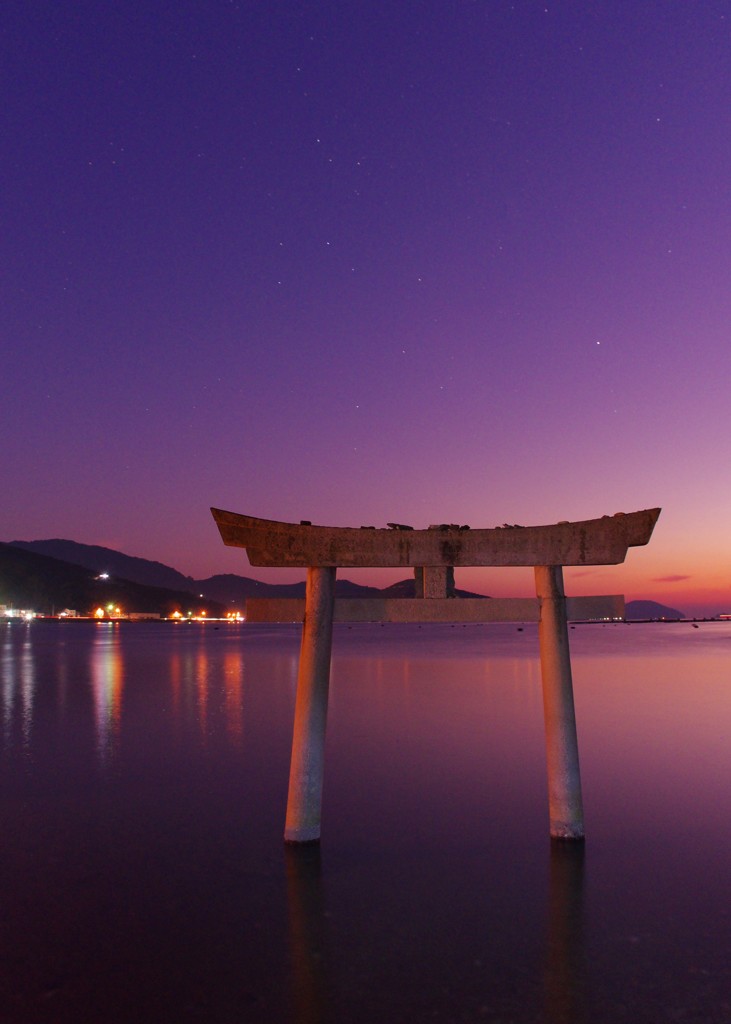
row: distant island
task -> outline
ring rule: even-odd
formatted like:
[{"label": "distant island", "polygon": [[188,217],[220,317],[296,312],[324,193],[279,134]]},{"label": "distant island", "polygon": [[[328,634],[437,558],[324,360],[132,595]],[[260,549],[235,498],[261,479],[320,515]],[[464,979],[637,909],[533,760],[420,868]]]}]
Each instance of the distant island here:
[{"label": "distant island", "polygon": [[[58,614],[64,610],[74,610],[80,615],[94,614],[94,609],[112,607],[143,614],[170,616],[176,611],[222,618],[233,609],[243,611],[248,597],[304,597],[305,583],[273,584],[234,574],[220,574],[197,580],[159,562],[132,556],[108,548],[61,539],[0,542],[0,605],[32,609],[44,615]],[[337,579],[336,597],[374,597],[405,598],[414,597],[414,579],[405,579],[385,588],[357,584],[345,579]],[[652,601],[634,600],[626,603],[626,620],[683,619],[683,612]],[[457,589],[456,598],[490,598],[484,595]]]},{"label": "distant island", "polygon": [[650,600],[634,600],[626,602],[625,611],[625,619],[630,620],[686,619],[685,613],[678,610]]}]

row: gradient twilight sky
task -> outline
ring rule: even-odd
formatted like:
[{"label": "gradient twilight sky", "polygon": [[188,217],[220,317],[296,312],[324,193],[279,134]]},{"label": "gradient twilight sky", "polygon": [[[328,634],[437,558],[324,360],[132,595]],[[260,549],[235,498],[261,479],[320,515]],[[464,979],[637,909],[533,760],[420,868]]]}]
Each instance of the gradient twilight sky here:
[{"label": "gradient twilight sky", "polygon": [[[480,526],[579,519],[661,505],[664,509],[649,548],[631,550],[625,566],[565,573],[570,594],[619,592],[662,601],[693,614],[731,611],[731,477],[728,466],[731,348],[731,2],[672,0],[335,2],[59,2],[7,0],[3,7],[3,304],[1,540],[67,537],[162,561],[198,577],[229,571],[284,582],[302,574],[250,569],[243,552],[223,547],[207,508],[212,505],[270,518],[340,525],[457,522]],[[462,569],[457,584],[497,595],[531,594],[531,572]],[[342,573],[384,585],[404,572]]]}]

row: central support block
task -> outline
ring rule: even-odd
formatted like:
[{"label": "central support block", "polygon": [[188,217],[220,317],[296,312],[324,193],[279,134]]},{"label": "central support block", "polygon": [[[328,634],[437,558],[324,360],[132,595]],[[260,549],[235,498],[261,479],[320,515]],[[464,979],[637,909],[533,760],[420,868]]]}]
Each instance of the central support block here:
[{"label": "central support block", "polygon": [[414,568],[415,586],[415,598],[438,599],[451,598],[455,596],[454,568],[450,566],[427,566]]}]

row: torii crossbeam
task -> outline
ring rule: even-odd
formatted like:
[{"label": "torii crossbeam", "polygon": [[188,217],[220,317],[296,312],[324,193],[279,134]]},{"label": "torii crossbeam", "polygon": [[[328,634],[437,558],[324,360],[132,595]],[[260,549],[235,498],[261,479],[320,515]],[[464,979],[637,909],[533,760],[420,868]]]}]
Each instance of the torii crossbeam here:
[{"label": "torii crossbeam", "polygon": [[[538,620],[544,703],[551,837],[563,839],[584,839],[583,810],[567,624],[567,618],[623,617],[624,599],[620,596],[566,599],[564,592],[562,567],[623,563],[629,547],[647,545],[661,510],[657,508],[591,520],[530,527],[512,526],[475,530],[450,524],[417,531],[393,523],[389,529],[327,527],[271,521],[211,508],[225,545],[245,547],[251,566],[307,567],[306,601],[256,599],[247,601],[247,619],[259,621],[304,621],[300,658],[285,834],[286,842],[312,842],[320,839],[323,771],[333,620],[422,622]],[[537,599],[452,599],[454,566],[534,566]],[[417,594],[416,600],[334,600],[337,567],[386,567],[413,567]]]}]

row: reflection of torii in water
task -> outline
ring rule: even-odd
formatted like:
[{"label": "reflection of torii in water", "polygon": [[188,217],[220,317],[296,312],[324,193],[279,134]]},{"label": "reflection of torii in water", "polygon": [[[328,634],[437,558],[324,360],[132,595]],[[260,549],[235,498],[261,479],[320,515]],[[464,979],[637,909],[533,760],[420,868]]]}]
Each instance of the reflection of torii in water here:
[{"label": "reflection of torii in water", "polygon": [[[567,599],[564,594],[562,566],[622,563],[629,547],[647,545],[661,509],[653,509],[580,522],[531,527],[508,526],[475,530],[450,524],[417,531],[392,524],[390,529],[326,527],[278,522],[211,509],[225,545],[244,547],[253,566],[307,567],[306,601],[264,600],[247,601],[247,619],[259,621],[304,621],[299,668],[285,835],[288,842],[319,841],[326,723],[333,620],[418,622],[457,621],[479,622],[527,620],[538,621],[543,687],[548,776],[550,832],[556,838],[581,839],[585,836],[567,625],[567,605],[571,618],[621,618],[625,607],[622,596]],[[454,566],[534,566],[537,599],[452,599]],[[337,567],[383,567],[413,567],[417,599],[356,599],[334,601]]]}]

